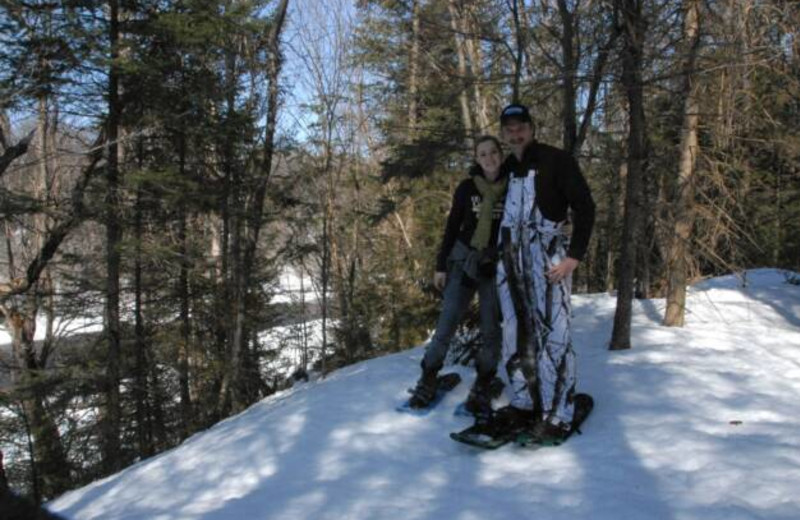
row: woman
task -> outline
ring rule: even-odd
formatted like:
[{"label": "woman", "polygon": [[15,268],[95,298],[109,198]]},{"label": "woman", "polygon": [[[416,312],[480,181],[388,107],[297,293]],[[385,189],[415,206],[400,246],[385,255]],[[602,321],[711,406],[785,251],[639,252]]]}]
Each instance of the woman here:
[{"label": "woman", "polygon": [[477,378],[466,404],[466,409],[476,415],[491,412],[490,386],[495,376],[501,342],[498,306],[494,276],[497,259],[496,247],[499,225],[502,218],[507,179],[499,172],[503,157],[499,140],[492,136],[483,136],[477,140],[474,150],[476,165],[472,167],[467,178],[456,188],[437,261],[434,285],[443,292],[443,305],[434,335],[428,345],[422,363],[422,374],[409,401],[410,408],[426,408],[436,394],[437,375],[443,364],[452,337],[463,318],[476,291],[479,296],[480,326],[484,342],[476,357]]}]

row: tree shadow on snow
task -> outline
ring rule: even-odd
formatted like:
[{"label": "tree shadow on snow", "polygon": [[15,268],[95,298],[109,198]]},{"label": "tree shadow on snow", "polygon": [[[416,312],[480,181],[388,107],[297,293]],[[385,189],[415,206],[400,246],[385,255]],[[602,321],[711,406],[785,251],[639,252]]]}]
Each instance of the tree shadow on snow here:
[{"label": "tree shadow on snow", "polygon": [[[580,434],[561,447],[529,451],[510,445],[494,452],[475,451],[449,440],[448,433],[468,426],[469,420],[452,416],[454,407],[465,398],[472,378],[472,369],[459,369],[466,380],[427,418],[397,413],[393,408],[405,397],[405,390],[418,376],[418,361],[404,353],[342,369],[323,382],[305,385],[287,396],[262,403],[186,441],[180,448],[148,460],[61,502],[59,512],[69,518],[184,519],[297,519],[420,520],[505,518],[666,520],[673,518],[668,502],[661,497],[658,481],[632,448],[629,432],[620,415],[631,406],[647,407],[647,401],[631,400],[624,394],[632,389],[608,362],[613,356],[600,344],[596,324],[583,332],[576,320],[576,342],[579,359],[580,390],[594,395],[597,406]],[[668,379],[655,377],[655,385],[666,384]],[[648,394],[657,388],[641,389]]]}]

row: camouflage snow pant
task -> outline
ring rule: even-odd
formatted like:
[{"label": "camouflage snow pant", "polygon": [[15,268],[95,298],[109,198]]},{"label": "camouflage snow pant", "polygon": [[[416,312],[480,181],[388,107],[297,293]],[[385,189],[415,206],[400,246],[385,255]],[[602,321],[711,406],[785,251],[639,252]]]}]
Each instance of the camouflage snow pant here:
[{"label": "camouflage snow pant", "polygon": [[[572,348],[570,332],[571,297],[571,276],[555,284],[548,283],[545,273],[565,257],[569,238],[563,233],[563,224],[545,219],[535,204],[535,170],[526,177],[514,177],[510,179],[501,227],[509,228],[515,259],[523,273],[525,295],[533,317],[534,340],[531,344],[533,352],[527,358],[518,350],[517,331],[517,318],[503,262],[499,262],[497,274],[498,293],[503,320],[502,327],[502,358],[505,369],[498,371],[506,381],[512,406],[525,409],[534,409],[533,391],[538,393],[542,407],[543,418],[555,422],[571,423],[574,409],[572,401],[576,382],[576,357]],[[523,367],[526,358],[529,366]]]}]

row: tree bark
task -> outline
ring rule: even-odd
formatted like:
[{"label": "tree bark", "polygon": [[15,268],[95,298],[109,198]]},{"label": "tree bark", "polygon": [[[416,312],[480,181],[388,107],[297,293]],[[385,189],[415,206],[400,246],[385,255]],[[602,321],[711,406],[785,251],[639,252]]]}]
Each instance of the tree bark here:
[{"label": "tree bark", "polygon": [[46,396],[42,384],[42,377],[45,367],[36,354],[34,340],[38,302],[37,294],[33,291],[20,297],[21,305],[7,316],[6,323],[12,338],[12,350],[18,370],[12,371],[12,381],[15,387],[21,391],[22,397],[21,401],[33,442],[32,453],[38,479],[37,486],[42,498],[53,498],[70,487],[70,470],[59,431],[51,415],[46,408]]},{"label": "tree bark", "polygon": [[234,409],[239,410],[250,404],[247,393],[255,387],[253,379],[259,377],[253,370],[243,371],[248,357],[245,351],[247,334],[245,321],[248,308],[248,295],[254,267],[259,235],[262,227],[263,208],[272,167],[279,100],[279,81],[283,60],[280,44],[280,39],[285,22],[288,5],[288,0],[281,0],[276,10],[268,41],[269,56],[267,64],[267,106],[265,140],[257,170],[258,174],[253,183],[253,188],[249,195],[243,194],[246,221],[238,232],[234,225],[232,248],[234,252],[234,311],[232,343],[232,355],[222,390],[223,397],[230,392]]},{"label": "tree bark", "polygon": [[[153,454],[152,435],[148,402],[149,393],[148,380],[149,367],[146,353],[147,345],[144,317],[143,294],[143,261],[142,242],[144,235],[143,194],[140,188],[137,192],[134,213],[134,238],[135,242],[133,287],[134,293],[134,332],[135,354],[135,385],[133,393],[135,406],[137,447],[139,452],[144,458]],[[141,158],[143,153],[140,146],[139,155],[141,168]]]},{"label": "tree bark", "polygon": [[699,118],[698,90],[695,71],[700,42],[700,8],[698,0],[685,0],[684,39],[686,43],[686,55],[684,67],[682,96],[684,100],[684,110],[680,144],[680,159],[674,199],[671,205],[673,209],[673,230],[666,256],[667,286],[667,303],[664,326],[684,326],[686,293],[689,265],[689,245],[691,238],[694,216],[694,188],[697,156],[699,152],[698,132]]},{"label": "tree bark", "polygon": [[[18,270],[12,246],[13,233],[7,221],[5,225],[9,284],[0,284],[0,314],[11,335],[14,366],[11,372],[12,383],[20,392],[23,411],[28,426],[35,477],[34,485],[37,500],[56,496],[70,486],[70,470],[58,428],[46,406],[46,393],[42,383],[51,349],[46,340],[41,352],[37,355],[35,344],[36,319],[42,295],[52,294],[52,284],[45,270],[65,238],[83,217],[83,193],[94,172],[100,157],[105,134],[101,134],[93,145],[90,162],[82,172],[72,191],[72,208],[62,220],[52,224],[48,219],[37,216],[36,237],[31,242],[36,249],[24,271]],[[31,133],[16,145],[6,148],[0,166],[0,176],[15,159],[26,153],[35,132]],[[43,167],[38,184],[38,195],[44,202],[43,207],[52,202],[49,188],[53,186],[48,180],[51,172]],[[44,128],[43,143],[50,139],[50,131],[45,120],[48,116],[45,104],[40,115],[40,124]],[[6,146],[5,129],[1,128],[0,141]],[[48,320],[48,328],[52,329],[52,315]],[[49,330],[47,340],[52,341],[52,330]],[[43,145],[39,151],[46,153],[47,145]]]},{"label": "tree bark", "polygon": [[524,52],[526,44],[526,40],[523,33],[523,28],[520,19],[520,6],[518,0],[511,0],[510,5],[516,44],[516,52],[514,58],[514,75],[512,83],[512,103],[520,103],[520,86],[522,70]]},{"label": "tree bark", "polygon": [[644,109],[642,71],[644,42],[646,25],[642,10],[643,0],[618,0],[617,4],[622,14],[625,31],[624,36],[623,67],[622,80],[628,102],[629,122],[629,133],[627,143],[627,176],[621,253],[618,280],[617,304],[610,346],[611,350],[631,349],[630,334],[637,259],[637,249],[641,240],[641,224],[643,213],[643,185],[642,181],[645,157],[646,141],[646,125]]},{"label": "tree bark", "polygon": [[[72,207],[63,219],[50,225],[40,226],[35,230],[39,235],[32,242],[37,249],[23,272],[18,269],[12,247],[12,231],[7,222],[5,226],[9,283],[0,285],[0,314],[12,338],[12,353],[14,360],[14,368],[11,372],[12,382],[20,392],[24,415],[28,425],[35,477],[34,487],[39,498],[51,498],[66,490],[71,484],[69,467],[58,428],[47,408],[46,393],[42,385],[44,373],[51,350],[46,343],[38,356],[34,343],[36,320],[41,295],[50,291],[45,270],[65,238],[83,218],[83,195],[101,157],[105,135],[101,133],[91,148],[89,164],[85,167],[73,188],[71,196]],[[14,148],[13,159],[17,158],[26,152],[33,132]],[[48,201],[48,193],[43,193],[40,186],[40,196]]]},{"label": "tree bark", "polygon": [[4,150],[2,156],[0,156],[0,178],[1,178],[13,161],[27,153],[30,144],[35,134],[35,130],[30,132],[27,136],[14,145],[6,147],[4,142]]},{"label": "tree bark", "polygon": [[[226,122],[222,150],[222,163],[226,198],[223,204],[223,252],[228,260],[224,267],[227,275],[224,279],[223,299],[219,315],[225,317],[221,320],[219,335],[223,338],[224,350],[223,368],[217,410],[217,418],[225,417],[232,411],[237,412],[247,406],[242,390],[245,384],[243,380],[243,368],[247,345],[244,340],[245,298],[247,284],[245,277],[244,243],[247,183],[246,167],[238,156],[234,132],[231,126],[238,116],[236,104],[239,66],[238,56],[232,47],[226,50],[224,57],[225,76],[224,85],[224,97]],[[240,45],[240,42],[231,42],[231,45]]]},{"label": "tree bark", "polygon": [[464,8],[466,14],[462,20],[466,47],[473,94],[473,120],[477,133],[485,133],[491,125],[493,118],[490,114],[487,97],[483,93],[482,89],[483,73],[483,54],[481,50],[481,41],[479,35],[479,29],[475,21],[474,4],[467,2]]},{"label": "tree bark", "polygon": [[[178,281],[178,295],[180,303],[179,319],[180,325],[180,346],[178,352],[178,371],[182,436],[186,438],[192,433],[192,402],[190,392],[189,355],[191,347],[191,332],[190,307],[188,241],[186,201],[182,198],[179,202],[178,233],[180,263]],[[186,177],[186,139],[182,129],[178,137],[179,167],[179,174],[182,179]]]},{"label": "tree bark", "polygon": [[466,135],[470,144],[469,149],[475,137],[473,129],[472,118],[468,96],[469,85],[467,69],[467,61],[464,40],[462,19],[463,17],[459,10],[456,0],[448,0],[448,8],[450,15],[450,23],[453,35],[458,61],[458,80],[461,85],[461,89],[459,93],[459,102],[461,107],[462,121]]},{"label": "tree bark", "polygon": [[[14,365],[11,374],[12,383],[21,396],[21,403],[30,437],[30,450],[35,501],[52,497],[67,489],[69,485],[69,467],[60,434],[54,420],[46,407],[45,372],[53,343],[53,312],[52,279],[44,266],[39,276],[28,285],[27,291],[3,300],[3,313],[6,327],[11,334]],[[48,100],[46,95],[39,98],[37,132],[39,137],[38,158],[38,171],[32,182],[36,197],[46,207],[52,207],[51,182],[48,158],[50,137]],[[32,245],[33,251],[41,251],[47,240],[50,220],[44,212],[33,215]],[[6,243],[8,250],[9,277],[12,286],[19,286],[12,246],[12,232],[7,224],[6,229]],[[35,340],[38,313],[43,302],[45,307],[47,331],[38,355]]]},{"label": "tree bark", "polygon": [[418,124],[419,67],[420,45],[420,0],[412,0],[411,15],[411,39],[409,51],[409,59],[408,112],[408,130],[409,140],[413,141],[416,136]]},{"label": "tree bark", "polygon": [[576,86],[577,64],[578,58],[574,44],[575,32],[576,12],[570,11],[566,0],[558,0],[558,7],[562,28],[560,41],[562,53],[561,75],[562,79],[562,110],[563,132],[562,141],[564,149],[575,155],[577,136],[577,122],[576,101],[577,95]]},{"label": "tree bark", "polygon": [[121,264],[120,247],[122,235],[122,227],[120,221],[120,213],[119,132],[120,119],[119,74],[118,66],[120,29],[119,22],[119,0],[109,0],[109,35],[111,64],[109,72],[108,101],[106,176],[107,183],[105,223],[106,227],[106,279],[105,325],[107,342],[106,381],[105,386],[106,400],[103,421],[104,464],[106,472],[111,473],[121,468],[120,451],[121,409],[119,384],[120,380],[121,338],[120,313],[120,282]]},{"label": "tree bark", "polygon": [[598,50],[595,59],[592,71],[592,76],[590,82],[585,111],[581,120],[572,149],[568,149],[573,155],[577,156],[587,137],[597,105],[599,93],[608,59],[621,33],[620,29],[615,20],[613,24],[609,29],[609,34],[608,39]]}]

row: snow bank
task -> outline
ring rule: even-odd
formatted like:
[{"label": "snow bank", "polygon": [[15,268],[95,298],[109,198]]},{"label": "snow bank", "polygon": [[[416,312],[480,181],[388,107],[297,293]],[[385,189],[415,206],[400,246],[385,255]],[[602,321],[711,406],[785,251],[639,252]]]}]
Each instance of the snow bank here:
[{"label": "snow bank", "polygon": [[613,353],[607,350],[615,301],[605,294],[575,297],[575,342],[579,358],[580,389],[594,395],[597,407],[579,435],[561,447],[529,451],[511,446],[485,453],[451,442],[447,433],[467,426],[469,420],[452,416],[455,405],[465,398],[473,375],[469,369],[457,368],[467,380],[427,417],[421,418],[393,411],[417,376],[421,348],[354,365],[331,374],[326,380],[308,383],[269,398],[185,442],[182,446],[50,502],[50,509],[73,519],[276,519],[350,519],[459,520],[536,518],[551,520],[795,520],[800,517],[800,329],[800,287],[778,282],[778,272],[758,271],[745,289],[722,278],[702,283],[689,293],[687,327],[680,329],[662,327],[663,300],[636,302],[631,351]]}]

